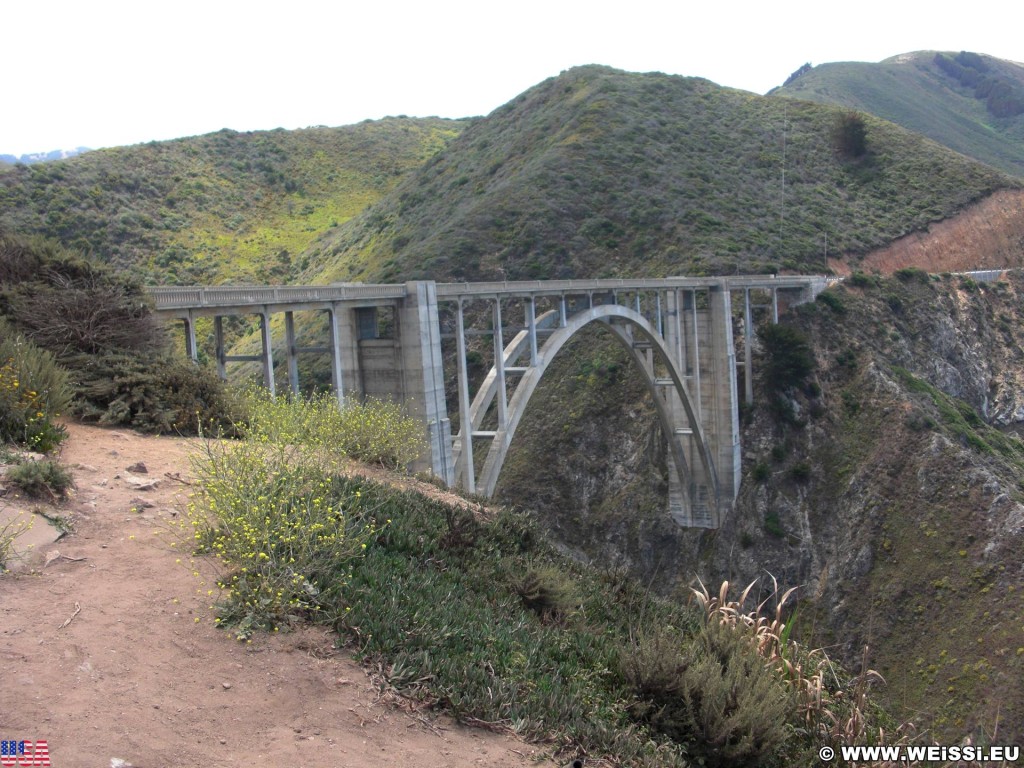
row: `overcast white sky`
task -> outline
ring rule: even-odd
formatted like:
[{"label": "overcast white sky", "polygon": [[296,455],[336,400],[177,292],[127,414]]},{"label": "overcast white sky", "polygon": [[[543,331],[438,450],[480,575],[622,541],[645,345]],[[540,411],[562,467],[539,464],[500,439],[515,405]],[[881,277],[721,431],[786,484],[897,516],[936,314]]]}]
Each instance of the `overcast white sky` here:
[{"label": "overcast white sky", "polygon": [[271,4],[225,0],[15,0],[0,7],[0,153],[17,155],[61,148],[116,146],[206,133],[224,128],[251,130],[346,124],[393,115],[461,117],[486,114],[536,83],[575,65],[597,63],[631,71],[654,71],[704,77],[723,85],[764,94],[805,62],[875,61],[915,50],[969,50],[1024,62],[1024,4],[1017,0],[983,0],[952,3],[947,0],[799,0],[777,3],[753,0],[585,2],[554,0],[408,2],[404,0],[288,0]]}]

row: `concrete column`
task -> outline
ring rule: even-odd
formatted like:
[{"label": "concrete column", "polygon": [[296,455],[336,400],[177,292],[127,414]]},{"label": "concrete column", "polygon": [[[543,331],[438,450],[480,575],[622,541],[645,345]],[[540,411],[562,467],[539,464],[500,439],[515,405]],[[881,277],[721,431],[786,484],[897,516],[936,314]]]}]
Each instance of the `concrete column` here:
[{"label": "concrete column", "polygon": [[223,316],[214,316],[215,355],[218,375],[221,380],[226,380],[226,355],[223,325]]},{"label": "concrete column", "polygon": [[[684,304],[684,295],[682,291],[672,289],[666,293],[666,321],[664,325],[664,336],[667,347],[685,378],[687,369],[686,318],[687,309]],[[667,462],[668,482],[668,513],[679,524],[685,526],[693,525],[692,500],[695,482],[693,477],[681,477],[677,466],[670,454]],[[680,430],[689,426],[683,405],[674,388],[668,388],[666,392],[667,405],[676,433],[665,438],[678,440],[691,473],[701,470],[700,460],[692,436],[688,437]],[[686,384],[689,391],[692,377]]]},{"label": "concrete column", "polygon": [[331,359],[332,389],[340,405],[344,405],[344,382],[341,362],[342,356],[336,307],[326,310],[328,326],[328,346]]},{"label": "concrete column", "polygon": [[336,363],[339,370],[338,375],[343,387],[338,388],[339,396],[362,398],[365,394],[363,390],[355,311],[350,305],[334,303],[333,308],[333,328],[335,333]]},{"label": "concrete column", "polygon": [[461,298],[457,304],[456,326],[457,354],[458,386],[460,413],[460,433],[461,455],[463,464],[461,471],[465,489],[470,493],[476,493],[472,435],[473,430],[466,358],[465,329],[462,303]]},{"label": "concrete column", "polygon": [[731,297],[727,287],[723,284],[712,287],[709,291],[709,330],[710,348],[706,357],[709,364],[712,385],[709,400],[711,411],[704,416],[705,433],[714,452],[721,503],[730,506],[738,493],[741,476],[737,389],[736,384],[736,363],[732,329]]},{"label": "concrete column", "polygon": [[745,402],[750,406],[753,402],[753,382],[752,359],[752,315],[750,297],[750,288],[745,288],[744,293],[744,389]]},{"label": "concrete column", "polygon": [[504,350],[501,305],[501,299],[499,295],[495,300],[493,311],[493,336],[495,379],[496,388],[498,428],[505,428],[507,424],[507,391],[505,377]]},{"label": "concrete column", "polygon": [[274,375],[272,345],[270,315],[268,311],[264,310],[259,313],[260,319],[260,324],[262,348],[261,356],[265,386],[272,397],[276,397],[276,391]]},{"label": "concrete column", "polygon": [[777,289],[773,287],[771,290],[772,316],[772,323],[777,325],[779,316],[778,305],[778,296]]},{"label": "concrete column", "polygon": [[559,310],[559,320],[558,327],[562,328],[566,327],[567,321],[567,302],[565,294],[560,295]]},{"label": "concrete column", "polygon": [[690,361],[690,370],[693,386],[692,390],[695,400],[699,418],[703,423],[703,397],[701,376],[700,339],[700,327],[696,297],[696,289],[691,289],[689,293],[689,301],[690,337],[687,341]]},{"label": "concrete column", "polygon": [[[398,314],[400,351],[403,370],[403,401],[407,413],[425,424],[428,449],[413,465],[413,471],[430,471],[450,486],[454,481],[450,424],[446,408],[442,361],[440,325],[438,310],[436,284],[432,281],[415,281],[406,283],[406,297],[401,303]],[[464,422],[471,431],[471,423]]]},{"label": "concrete column", "polygon": [[536,366],[538,361],[538,351],[537,332],[535,310],[535,300],[532,296],[524,301],[524,308],[526,316],[526,324],[529,338],[530,360],[530,366]]},{"label": "concrete column", "polygon": [[188,317],[183,319],[185,340],[186,353],[187,357],[193,361],[198,361],[198,352],[194,319],[190,312]]},{"label": "concrete column", "polygon": [[293,311],[285,311],[285,318],[286,340],[286,354],[289,386],[290,390],[293,395],[298,395],[299,391],[299,381],[297,357],[297,350],[294,317]]}]

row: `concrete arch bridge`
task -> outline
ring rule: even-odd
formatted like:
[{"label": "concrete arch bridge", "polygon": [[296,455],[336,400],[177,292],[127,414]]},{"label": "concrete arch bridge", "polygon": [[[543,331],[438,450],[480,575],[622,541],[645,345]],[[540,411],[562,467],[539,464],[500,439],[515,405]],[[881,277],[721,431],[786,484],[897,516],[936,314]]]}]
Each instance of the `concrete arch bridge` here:
[{"label": "concrete arch bridge", "polygon": [[[157,314],[184,323],[187,353],[197,360],[196,320],[204,316],[213,319],[213,352],[220,376],[225,377],[228,362],[260,362],[266,387],[276,390],[271,316],[284,314],[284,355],[289,389],[299,392],[299,354],[329,355],[334,390],[340,401],[347,396],[389,398],[402,403],[409,414],[423,421],[429,446],[415,468],[429,470],[449,484],[489,496],[494,492],[505,458],[530,399],[558,351],[583,328],[599,324],[624,346],[650,390],[669,449],[669,513],[681,526],[715,528],[739,492],[740,468],[738,369],[751,370],[751,340],[756,313],[776,322],[780,306],[812,300],[829,282],[822,276],[764,276],[466,283],[409,282],[405,284],[253,287],[160,287],[151,290]],[[225,347],[224,317],[258,315],[262,342],[259,355],[229,355]],[[321,314],[327,330],[327,345],[301,346],[297,341],[295,313]],[[445,391],[446,365],[456,368],[459,432],[453,436]],[[467,358],[490,367],[482,381],[472,383]],[[733,324],[742,329],[743,360],[737,361]],[[752,401],[752,377],[744,374],[744,399]],[[733,296],[742,302],[734,316]]]}]

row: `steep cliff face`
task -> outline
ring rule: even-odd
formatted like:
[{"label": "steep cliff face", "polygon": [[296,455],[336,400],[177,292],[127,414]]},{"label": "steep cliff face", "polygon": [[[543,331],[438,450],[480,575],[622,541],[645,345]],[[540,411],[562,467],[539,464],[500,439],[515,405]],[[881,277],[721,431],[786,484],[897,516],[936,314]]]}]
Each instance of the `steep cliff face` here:
[{"label": "steep cliff face", "polygon": [[627,567],[661,591],[679,590],[698,576],[709,584],[725,579],[746,583],[769,572],[786,586],[801,585],[797,632],[854,666],[869,645],[869,663],[888,680],[880,695],[902,716],[915,718],[946,736],[999,734],[1007,739],[1024,737],[1024,557],[1024,446],[1011,432],[1024,418],[1024,351],[1022,347],[1024,277],[1012,275],[988,286],[955,276],[931,277],[912,269],[890,279],[858,278],[833,291],[837,300],[806,305],[783,318],[810,338],[818,368],[806,386],[789,391],[780,409],[760,381],[764,351],[755,357],[756,402],[743,427],[744,479],[739,499],[717,532],[677,529],[664,514],[665,446],[646,399],[624,360],[597,338],[580,343],[562,362],[564,385],[549,387],[544,405],[528,413],[529,434],[502,480],[502,494],[541,513],[565,546],[591,559]]}]

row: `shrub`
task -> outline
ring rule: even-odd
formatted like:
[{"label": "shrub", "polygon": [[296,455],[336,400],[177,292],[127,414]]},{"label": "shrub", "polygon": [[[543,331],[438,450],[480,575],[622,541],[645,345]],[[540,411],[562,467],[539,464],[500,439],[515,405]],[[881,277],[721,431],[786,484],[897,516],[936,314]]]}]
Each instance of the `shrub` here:
[{"label": "shrub", "polygon": [[558,568],[551,566],[531,569],[519,580],[514,585],[514,589],[522,601],[524,606],[546,620],[557,619],[568,613],[572,608],[575,601],[574,582]]},{"label": "shrub", "polygon": [[777,538],[785,537],[785,530],[782,525],[780,517],[776,511],[770,509],[765,515],[763,528],[767,533]]},{"label": "shrub", "polygon": [[418,447],[419,425],[398,412],[397,406],[382,403],[350,404],[341,409],[333,396],[273,400],[262,390],[249,390],[244,398],[246,422],[238,427],[242,440],[212,442],[191,461],[200,489],[188,507],[194,538],[226,568],[218,583],[229,592],[219,618],[237,627],[238,636],[245,637],[254,629],[275,627],[304,615],[322,619],[338,606],[352,560],[361,555],[374,524],[363,525],[357,513],[359,492],[352,498],[340,493],[335,478],[341,458],[345,455],[394,467],[401,466]]},{"label": "shrub", "polygon": [[928,274],[925,270],[917,267],[905,267],[897,270],[893,273],[896,278],[905,283],[915,281],[923,283],[927,283],[929,279]]},{"label": "shrub", "polygon": [[55,362],[54,356],[12,333],[5,323],[0,322],[0,442],[16,442],[36,451],[47,453],[66,438],[66,430],[53,420],[69,407],[71,395],[68,373]]},{"label": "shrub", "polygon": [[29,496],[38,497],[63,498],[74,485],[72,476],[69,470],[57,462],[50,460],[42,461],[29,461],[9,467],[6,474],[6,480],[18,487]]},{"label": "shrub", "polygon": [[867,151],[867,127],[863,116],[855,111],[847,111],[838,116],[833,127],[832,138],[834,147],[839,154],[850,159],[857,159],[865,155]]},{"label": "shrub", "polygon": [[81,355],[73,358],[72,363],[80,376],[75,411],[81,418],[107,425],[130,425],[142,431],[158,433],[196,434],[200,432],[233,434],[234,425],[242,410],[237,398],[213,372],[188,360],[169,353],[146,355],[127,353],[109,353],[95,356]]},{"label": "shrub", "polygon": [[791,694],[767,666],[748,636],[716,621],[708,621],[693,640],[685,644],[674,632],[659,632],[640,638],[632,652],[625,656],[623,673],[639,700],[634,709],[652,729],[690,746],[690,753],[700,764],[708,766],[760,766],[777,759],[789,735],[787,719],[796,708]]},{"label": "shrub", "polygon": [[878,283],[878,278],[871,276],[859,271],[854,271],[846,281],[855,287],[862,288],[867,288]]},{"label": "shrub", "polygon": [[240,640],[256,629],[272,629],[301,617],[321,618],[338,603],[352,559],[361,555],[368,534],[349,511],[356,501],[335,493],[330,473],[300,447],[248,440],[209,443],[203,453],[193,457],[192,466],[199,488],[188,506],[188,516],[201,551],[214,555],[224,568],[217,584],[227,591],[217,619],[233,625]]},{"label": "shrub", "polygon": [[810,464],[806,462],[798,462],[791,467],[790,472],[791,478],[796,482],[801,483],[805,483],[810,480],[812,473]]},{"label": "shrub", "polygon": [[838,314],[842,314],[846,312],[846,307],[841,298],[835,291],[827,290],[821,293],[816,297],[816,301],[828,307]]},{"label": "shrub", "polygon": [[815,362],[809,341],[803,333],[794,327],[781,324],[768,324],[758,328],[758,334],[764,348],[767,359],[764,374],[768,387],[776,393],[781,393],[801,385],[814,370]]}]

